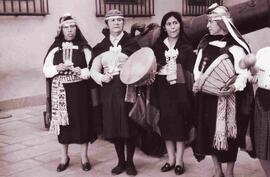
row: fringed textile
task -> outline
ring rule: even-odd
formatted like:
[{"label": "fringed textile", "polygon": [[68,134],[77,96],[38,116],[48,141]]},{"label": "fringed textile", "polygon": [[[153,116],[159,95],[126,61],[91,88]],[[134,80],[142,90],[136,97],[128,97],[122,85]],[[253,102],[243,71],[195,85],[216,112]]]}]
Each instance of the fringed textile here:
[{"label": "fringed textile", "polygon": [[213,143],[213,147],[218,150],[228,150],[228,145],[227,138],[236,138],[237,133],[236,118],[236,99],[235,94],[231,94],[233,95],[225,96],[219,96],[218,98],[217,111],[216,128]]},{"label": "fringed textile", "polygon": [[58,135],[60,134],[60,125],[64,126],[69,125],[68,112],[67,113],[66,94],[65,89],[63,85],[65,83],[73,83],[78,82],[83,80],[77,76],[73,75],[59,75],[55,77],[54,77],[52,81],[51,95],[52,113],[52,118],[51,120],[49,132]]}]

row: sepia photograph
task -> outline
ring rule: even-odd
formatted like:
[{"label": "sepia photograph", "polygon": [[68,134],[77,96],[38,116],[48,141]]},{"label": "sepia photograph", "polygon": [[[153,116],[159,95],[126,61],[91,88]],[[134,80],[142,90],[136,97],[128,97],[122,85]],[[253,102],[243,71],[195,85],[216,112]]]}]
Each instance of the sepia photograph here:
[{"label": "sepia photograph", "polygon": [[0,177],[109,177],[113,176],[126,177],[134,176],[147,177],[270,177],[270,11],[270,0],[0,0],[0,166]]}]

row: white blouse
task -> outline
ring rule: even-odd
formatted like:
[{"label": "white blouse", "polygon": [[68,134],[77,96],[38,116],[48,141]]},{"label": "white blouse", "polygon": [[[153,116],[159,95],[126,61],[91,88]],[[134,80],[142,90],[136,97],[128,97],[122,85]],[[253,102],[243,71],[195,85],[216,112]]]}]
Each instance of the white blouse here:
[{"label": "white blouse", "polygon": [[[246,55],[244,51],[241,47],[235,45],[229,48],[229,52],[233,55],[234,59],[234,68],[236,73],[238,74],[235,82],[234,85],[236,89],[236,91],[242,91],[246,86],[247,80],[250,75],[247,69],[242,69],[239,67],[239,63],[242,58]],[[197,58],[193,69],[194,77],[195,81],[197,81],[202,73],[199,70],[199,65],[201,61],[202,57],[202,50],[201,48],[198,52]],[[220,48],[225,47],[226,43],[227,42],[221,41],[213,41],[210,43],[209,44]]]},{"label": "white blouse", "polygon": [[[46,78],[51,78],[58,74],[58,70],[57,72],[56,67],[58,65],[54,65],[53,62],[54,56],[57,51],[60,50],[59,47],[55,47],[50,51],[45,59],[45,62],[43,66],[43,72]],[[83,79],[89,79],[90,77],[90,72],[88,68],[88,65],[91,59],[91,52],[88,48],[84,48],[83,51],[84,52],[87,65],[87,67],[85,68],[81,68],[81,73],[79,77]]]},{"label": "white blouse", "polygon": [[266,47],[259,50],[256,55],[256,62],[255,67],[258,68],[259,71],[258,72],[256,75],[258,79],[258,83],[257,81],[258,87],[270,90],[270,47]]},{"label": "white blouse", "polygon": [[168,50],[164,53],[166,60],[166,64],[163,66],[161,68],[158,73],[160,75],[168,75],[175,74],[176,76],[177,65],[176,60],[179,54],[179,53],[178,49],[174,49],[174,46],[170,46],[168,39],[169,38],[167,38],[163,40],[164,44],[168,47]]}]

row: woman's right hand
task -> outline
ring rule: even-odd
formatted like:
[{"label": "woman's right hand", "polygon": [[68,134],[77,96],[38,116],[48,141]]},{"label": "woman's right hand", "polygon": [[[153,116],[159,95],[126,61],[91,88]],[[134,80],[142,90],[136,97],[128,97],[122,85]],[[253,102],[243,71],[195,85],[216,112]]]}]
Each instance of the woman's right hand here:
[{"label": "woman's right hand", "polygon": [[56,70],[59,72],[68,70],[69,68],[70,70],[70,66],[68,66],[62,63],[61,63],[56,66]]},{"label": "woman's right hand", "polygon": [[195,81],[193,85],[193,86],[192,90],[194,94],[198,93],[199,91],[199,85],[198,81]]},{"label": "woman's right hand", "polygon": [[102,82],[109,83],[113,78],[113,76],[111,75],[112,74],[106,73],[102,75],[101,80]]}]

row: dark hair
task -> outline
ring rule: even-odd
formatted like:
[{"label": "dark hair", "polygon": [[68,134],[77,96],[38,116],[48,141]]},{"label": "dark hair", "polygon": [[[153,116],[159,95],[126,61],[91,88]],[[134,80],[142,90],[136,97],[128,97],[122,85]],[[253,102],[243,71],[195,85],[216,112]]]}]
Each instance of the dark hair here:
[{"label": "dark hair", "polygon": [[180,24],[180,29],[179,38],[180,38],[186,41],[187,39],[187,37],[184,31],[182,17],[180,13],[178,12],[173,11],[166,13],[163,17],[161,23],[161,27],[159,39],[162,40],[164,40],[167,36],[168,38],[168,35],[166,31],[165,30],[166,21],[171,17],[175,17],[176,19]]}]

